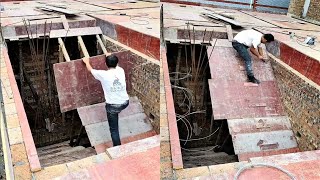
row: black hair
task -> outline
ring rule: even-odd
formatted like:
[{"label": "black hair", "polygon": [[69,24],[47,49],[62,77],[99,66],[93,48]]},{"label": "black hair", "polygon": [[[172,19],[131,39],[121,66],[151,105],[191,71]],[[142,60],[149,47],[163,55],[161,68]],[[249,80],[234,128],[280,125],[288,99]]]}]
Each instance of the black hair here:
[{"label": "black hair", "polygon": [[274,41],[274,36],[271,34],[264,34],[263,36],[265,40],[266,38],[267,42],[271,42]]},{"label": "black hair", "polygon": [[106,57],[106,65],[110,68],[111,67],[112,68],[116,67],[118,63],[118,59],[117,56],[113,55],[110,55]]}]

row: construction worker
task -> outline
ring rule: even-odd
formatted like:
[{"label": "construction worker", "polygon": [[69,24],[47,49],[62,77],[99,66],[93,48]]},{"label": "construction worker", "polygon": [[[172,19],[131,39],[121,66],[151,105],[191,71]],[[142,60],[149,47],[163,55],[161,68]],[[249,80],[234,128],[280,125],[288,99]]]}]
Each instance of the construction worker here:
[{"label": "construction worker", "polygon": [[271,34],[263,34],[259,32],[252,29],[248,30],[245,30],[240,32],[235,36],[233,41],[232,44],[233,48],[236,49],[239,54],[244,61],[248,79],[248,81],[254,83],[258,84],[261,82],[257,79],[256,79],[253,73],[252,66],[252,62],[251,57],[247,49],[250,48],[250,51],[259,58],[259,59],[264,61],[261,49],[259,50],[258,51],[258,47],[261,43],[266,44],[266,43],[274,41],[274,36]]},{"label": "construction worker", "polygon": [[106,107],[107,115],[113,146],[121,145],[120,137],[119,133],[118,118],[119,113],[129,105],[129,97],[126,90],[126,82],[124,69],[118,66],[118,60],[117,56],[113,55],[108,55],[106,58],[106,64],[109,70],[97,70],[92,68],[89,61],[89,58],[83,58],[83,62],[85,63],[87,68],[95,78],[101,82],[104,93],[106,103]]}]

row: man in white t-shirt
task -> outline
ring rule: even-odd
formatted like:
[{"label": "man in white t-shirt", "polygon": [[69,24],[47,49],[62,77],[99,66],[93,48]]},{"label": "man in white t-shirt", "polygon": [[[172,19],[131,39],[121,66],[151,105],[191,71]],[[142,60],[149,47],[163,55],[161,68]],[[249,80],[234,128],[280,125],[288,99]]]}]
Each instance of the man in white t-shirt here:
[{"label": "man in white t-shirt", "polygon": [[263,34],[259,32],[252,29],[248,30],[245,30],[238,33],[234,38],[232,45],[237,51],[244,61],[249,82],[251,82],[259,84],[260,82],[259,80],[255,78],[253,73],[252,66],[252,62],[251,57],[247,49],[250,48],[250,51],[259,58],[259,59],[264,61],[261,50],[262,49],[258,50],[258,46],[262,43],[266,44],[266,43],[274,41],[274,36],[271,34]]},{"label": "man in white t-shirt", "polygon": [[91,72],[95,79],[99,80],[101,82],[106,102],[106,107],[107,115],[113,146],[121,145],[118,122],[118,114],[129,105],[129,97],[126,90],[126,84],[125,73],[123,69],[117,65],[118,63],[118,58],[114,55],[110,55],[106,57],[106,64],[109,70],[96,70],[92,68],[89,62],[89,58],[83,58],[83,61],[86,65],[87,69]]}]

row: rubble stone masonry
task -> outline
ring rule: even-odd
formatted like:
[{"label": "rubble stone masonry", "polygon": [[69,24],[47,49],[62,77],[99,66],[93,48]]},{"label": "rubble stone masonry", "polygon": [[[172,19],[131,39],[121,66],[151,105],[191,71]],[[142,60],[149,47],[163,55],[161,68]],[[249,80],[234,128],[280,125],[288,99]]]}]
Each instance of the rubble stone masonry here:
[{"label": "rubble stone masonry", "polygon": [[124,50],[130,50],[131,54],[130,62],[130,80],[131,90],[130,95],[135,96],[139,98],[147,116],[148,116],[153,126],[153,128],[159,135],[160,131],[160,82],[160,67],[159,60],[152,59],[145,55],[141,53],[115,41],[110,38],[107,38],[106,45],[108,52],[118,52]]},{"label": "rubble stone masonry", "polygon": [[[309,10],[308,8],[307,18],[312,20],[319,21],[320,21],[320,1],[318,0],[311,0],[310,3]],[[289,8],[288,13],[295,15],[299,17],[302,15],[304,3],[305,3],[305,0],[291,0]]]},{"label": "rubble stone masonry", "polygon": [[286,64],[276,60],[271,64],[273,64],[274,72],[278,82],[278,86],[280,90],[282,96],[282,100],[286,111],[291,121],[292,126],[298,143],[301,151],[320,149],[320,109],[319,111],[320,103],[320,87],[316,84],[309,80]]}]

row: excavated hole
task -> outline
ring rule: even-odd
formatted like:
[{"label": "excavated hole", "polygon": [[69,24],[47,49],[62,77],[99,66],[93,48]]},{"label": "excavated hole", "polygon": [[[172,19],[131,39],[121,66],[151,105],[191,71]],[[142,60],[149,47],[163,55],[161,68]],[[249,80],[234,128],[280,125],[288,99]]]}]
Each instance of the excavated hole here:
[{"label": "excavated hole", "polygon": [[208,79],[211,79],[210,70],[208,65],[208,57],[205,44],[201,45],[171,44],[167,44],[167,59],[168,63],[173,96],[175,105],[175,110],[177,117],[177,122],[180,140],[180,144],[182,148],[182,155],[184,164],[184,168],[230,163],[239,161],[234,152],[231,135],[229,134],[228,125],[226,120],[215,120],[212,116],[212,107],[208,82]]},{"label": "excavated hole", "polygon": [[[30,41],[13,41],[7,42],[10,58],[15,77],[20,93],[33,137],[38,153],[41,165],[44,167],[76,160],[97,154],[92,147],[85,130],[80,130],[82,125],[80,119],[76,110],[69,111],[65,113],[60,112],[58,96],[53,71],[53,64],[59,63],[59,45],[57,39],[50,39],[48,47],[48,39],[44,41],[43,38]],[[63,39],[67,50],[71,60],[80,59],[80,54],[77,37],[68,37]],[[97,44],[95,36],[82,36],[83,40],[91,57],[103,53],[97,50]],[[35,60],[32,55],[29,44],[33,44],[38,55],[39,60]],[[47,49],[47,53],[43,53],[43,48]],[[47,57],[47,66],[43,59]]]}]

